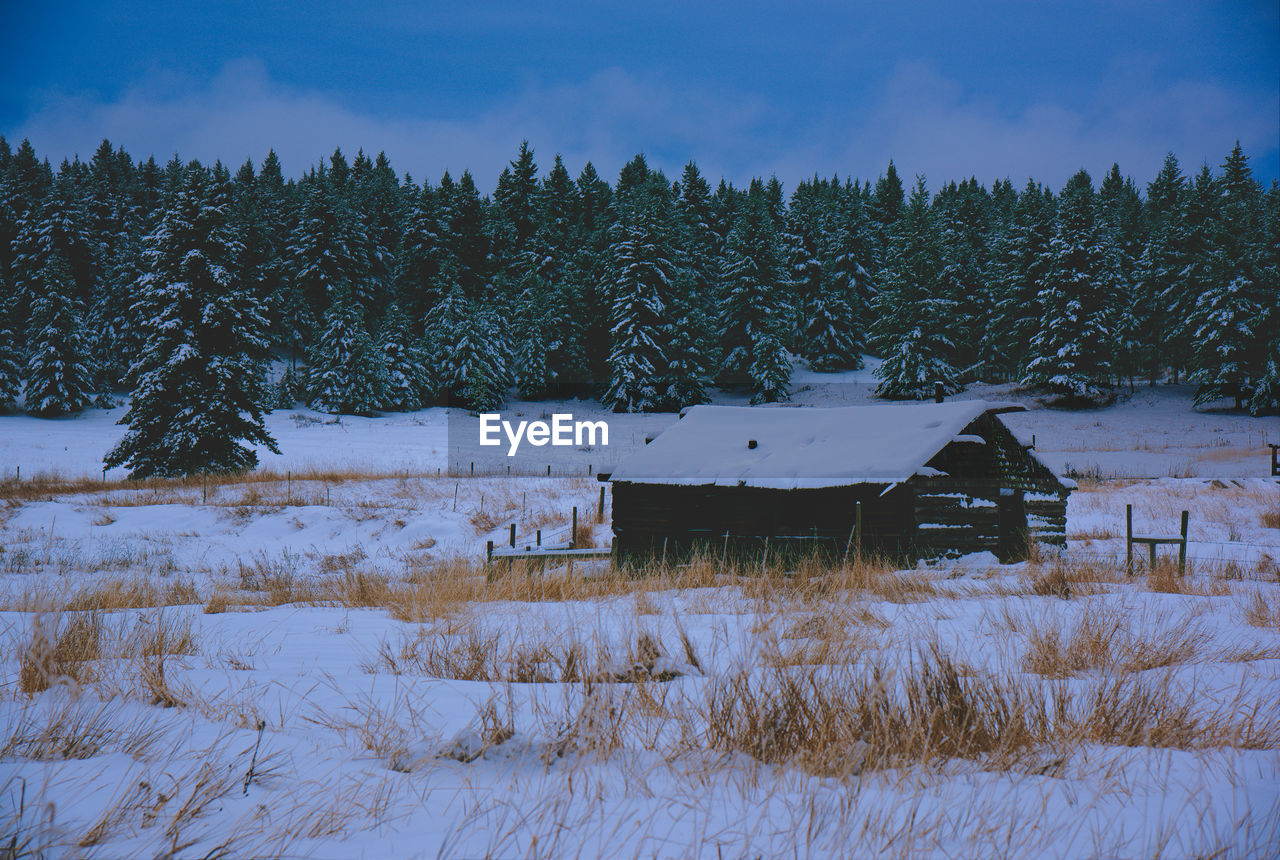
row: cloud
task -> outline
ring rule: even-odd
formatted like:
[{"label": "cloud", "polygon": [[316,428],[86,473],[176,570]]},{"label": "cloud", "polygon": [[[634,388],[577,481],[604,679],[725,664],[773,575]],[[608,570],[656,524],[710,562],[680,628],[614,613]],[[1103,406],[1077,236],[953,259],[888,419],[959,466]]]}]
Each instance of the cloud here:
[{"label": "cloud", "polygon": [[1125,173],[1145,181],[1156,175],[1167,152],[1176,152],[1186,172],[1195,171],[1203,161],[1216,168],[1239,138],[1248,153],[1266,159],[1254,168],[1266,180],[1276,175],[1277,133],[1275,117],[1280,114],[1280,96],[1250,99],[1208,83],[1178,82],[1161,87],[1148,80],[1109,84],[1091,100],[1088,110],[1070,109],[1048,97],[1013,112],[1002,110],[992,101],[966,93],[960,85],[922,64],[903,64],[891,75],[879,96],[861,118],[829,121],[828,127],[836,129],[788,156],[787,172],[810,170],[815,162],[856,165],[858,175],[878,175],[891,156],[902,174],[925,174],[934,190],[944,181],[976,176],[985,183],[1008,177],[1020,186],[1029,176],[1058,188],[1082,166],[1097,178],[1117,162]]},{"label": "cloud", "polygon": [[482,188],[491,188],[504,164],[514,156],[521,139],[529,139],[545,168],[559,151],[572,171],[592,160],[606,177],[638,152],[663,153],[676,169],[690,157],[715,168],[721,139],[748,139],[764,111],[763,102],[747,97],[725,99],[720,93],[698,88],[677,89],[638,79],[618,69],[606,69],[575,85],[544,86],[532,81],[519,95],[479,108],[467,118],[383,116],[351,107],[324,93],[291,89],[270,80],[260,62],[244,60],[228,64],[207,86],[183,89],[172,81],[133,87],[114,102],[95,102],[82,97],[52,97],[16,131],[14,139],[30,138],[39,151],[55,158],[90,155],[104,136],[136,156],[166,158],[175,153],[211,162],[218,157],[234,167],[250,156],[257,162],[273,147],[290,175],[298,175],[340,146],[346,153],[386,151],[397,170],[436,180],[446,168],[456,176],[469,167]]},{"label": "cloud", "polygon": [[581,81],[550,86],[531,79],[521,91],[459,117],[387,116],[347,104],[331,94],[286,87],[271,79],[260,61],[231,62],[206,84],[160,78],[133,87],[111,102],[63,96],[45,98],[42,108],[15,131],[52,158],[90,154],[104,136],[137,156],[219,158],[234,167],[250,156],[257,162],[274,146],[288,174],[297,176],[339,146],[347,153],[386,151],[398,171],[436,180],[446,168],[456,175],[469,166],[482,189],[489,189],[523,138],[531,140],[544,171],[557,151],[575,173],[589,159],[608,178],[637,151],[673,176],[692,157],[713,181],[722,175],[740,184],[755,175],[777,174],[788,186],[813,173],[875,178],[893,157],[903,174],[924,173],[935,190],[942,181],[974,175],[986,183],[1008,176],[1020,186],[1029,175],[1057,187],[1082,166],[1099,176],[1113,161],[1142,182],[1155,175],[1166,152],[1175,151],[1189,173],[1203,161],[1216,166],[1239,137],[1264,179],[1276,175],[1278,95],[1252,99],[1207,82],[1164,83],[1119,69],[1083,110],[1069,108],[1051,96],[1011,111],[920,64],[904,64],[860,95],[812,115],[733,88],[679,85],[639,77],[619,68],[602,70]]}]

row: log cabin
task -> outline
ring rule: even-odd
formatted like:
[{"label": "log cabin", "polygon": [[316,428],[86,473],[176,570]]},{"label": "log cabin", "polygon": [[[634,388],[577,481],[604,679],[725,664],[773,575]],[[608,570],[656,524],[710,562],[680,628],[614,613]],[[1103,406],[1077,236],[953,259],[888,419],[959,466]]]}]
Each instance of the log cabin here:
[{"label": "log cabin", "polygon": [[1026,558],[1030,540],[1065,547],[1066,503],[1074,483],[1057,475],[999,417],[1024,407],[980,401],[955,401],[944,403],[852,406],[835,408],[696,406],[683,411],[679,420],[618,466],[607,478],[612,484],[613,551],[620,564],[685,560],[697,552],[736,559],[817,554],[838,559],[856,551],[907,560],[991,551],[1004,563]]}]

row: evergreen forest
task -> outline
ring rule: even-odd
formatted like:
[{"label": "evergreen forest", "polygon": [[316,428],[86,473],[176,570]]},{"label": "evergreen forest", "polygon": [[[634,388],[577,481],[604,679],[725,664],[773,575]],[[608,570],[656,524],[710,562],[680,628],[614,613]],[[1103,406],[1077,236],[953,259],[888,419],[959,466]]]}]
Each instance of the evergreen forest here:
[{"label": "evergreen forest", "polygon": [[1194,382],[1196,404],[1222,404],[1262,415],[1280,406],[1280,188],[1258,183],[1239,144],[1217,166],[1185,171],[1172,153],[1144,188],[1114,167],[1097,181],[1082,169],[1057,190],[1040,183],[902,180],[892,162],[875,181],[815,176],[786,193],[778,179],[712,183],[691,161],[674,180],[636,155],[611,183],[589,163],[574,177],[558,155],[545,171],[525,142],[486,195],[468,172],[431,181],[397,174],[385,155],[335,153],[297,179],[287,179],[274,152],[232,170],[219,162],[138,160],[105,140],[89,160],[63,161],[55,171],[25,140],[16,148],[0,137],[0,410],[54,417],[130,395],[126,435],[106,461],[145,476],[251,468],[257,460],[240,442],[272,443],[262,426],[265,411],[304,402],[333,413],[366,414],[444,404],[491,411],[508,398],[596,397],[616,411],[669,411],[706,400],[717,386],[744,391],[757,403],[786,400],[793,355],[817,372],[858,369],[865,353],[880,357],[878,396],[919,400],[978,381],[1015,382],[1069,405],[1098,404],[1140,383]]}]

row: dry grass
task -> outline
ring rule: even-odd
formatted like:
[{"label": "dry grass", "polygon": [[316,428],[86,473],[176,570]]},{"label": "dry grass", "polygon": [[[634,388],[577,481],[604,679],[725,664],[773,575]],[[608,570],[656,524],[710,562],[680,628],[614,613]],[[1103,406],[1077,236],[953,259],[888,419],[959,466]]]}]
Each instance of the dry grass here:
[{"label": "dry grass", "polygon": [[[399,471],[380,472],[358,469],[305,469],[283,474],[274,470],[264,469],[248,473],[195,475],[187,478],[153,478],[137,481],[127,479],[65,478],[56,473],[40,473],[17,481],[11,478],[0,481],[0,501],[44,501],[67,495],[92,495],[113,494],[110,503],[114,505],[199,502],[207,489],[210,501],[232,506],[244,503],[244,496],[238,500],[217,499],[217,493],[228,488],[256,492],[261,498],[272,489],[279,490],[282,484],[284,492],[271,495],[271,504],[278,504],[292,492],[302,493],[308,484],[339,485],[350,482],[373,481],[421,482],[439,484],[442,476],[435,473]],[[448,476],[450,482],[467,478],[461,475]]]},{"label": "dry grass", "polygon": [[168,656],[196,654],[198,650],[198,638],[189,619],[167,615],[163,611],[133,619],[118,617],[110,624],[101,611],[39,613],[32,616],[30,635],[19,659],[18,691],[29,696],[57,687],[66,688],[77,698],[86,684],[108,680],[121,661],[138,662],[134,683],[145,691],[144,698],[169,707],[182,701],[165,680],[164,662]]},{"label": "dry grass", "polygon": [[974,760],[986,768],[1006,770],[1041,761],[1046,750],[1057,750],[1060,756],[1084,743],[1193,749],[1224,747],[1273,750],[1280,746],[1280,716],[1259,706],[1247,710],[1231,705],[1201,714],[1193,700],[1164,679],[1152,680],[1130,674],[1103,680],[1074,695],[1064,684],[1044,685],[966,673],[935,649],[918,657],[904,675],[897,677],[878,662],[863,671],[775,671],[761,680],[749,670],[713,681],[700,716],[705,727],[701,742],[714,751],[745,754],[766,763],[796,766],[818,775],[844,777],[865,771],[960,759]]},{"label": "dry grass", "polygon": [[1275,589],[1259,590],[1253,592],[1247,601],[1243,609],[1244,620],[1250,625],[1280,632],[1280,596]]},{"label": "dry grass", "polygon": [[1111,585],[1127,582],[1128,578],[1122,562],[1104,558],[1076,557],[1055,553],[1046,560],[1033,560],[1026,569],[1025,574],[1030,592],[1036,595],[1069,599],[1102,593]]},{"label": "dry grass", "polygon": [[55,708],[25,707],[6,729],[7,735],[0,746],[0,758],[19,758],[42,761],[90,758],[103,752],[119,752],[136,757],[144,756],[160,738],[160,730],[140,719],[129,719],[119,705],[108,703],[93,704],[76,701],[64,701]]},{"label": "dry grass", "polygon": [[167,772],[128,786],[111,802],[97,820],[75,843],[80,848],[91,848],[104,844],[119,830],[133,833],[151,831],[164,847],[162,856],[184,856],[188,849],[200,842],[207,842],[211,847],[202,847],[200,856],[211,857],[240,856],[243,850],[252,850],[240,844],[257,833],[242,832],[236,827],[229,833],[204,820],[221,809],[222,801],[239,788],[239,772],[205,761],[178,773]]},{"label": "dry grass", "polygon": [[69,687],[77,696],[81,685],[94,679],[97,663],[102,656],[103,625],[101,615],[95,612],[70,614],[56,613],[38,613],[33,615],[29,642],[21,654],[18,687],[21,692],[30,695],[58,686]]},{"label": "dry grass", "polygon": [[1176,562],[1170,558],[1159,558],[1154,568],[1147,571],[1146,583],[1149,590],[1160,593],[1206,596],[1223,596],[1230,593],[1230,589],[1223,580],[1243,578],[1234,562],[1227,562],[1215,567],[1206,567],[1206,573],[1201,574],[1195,562],[1189,562],[1185,573],[1179,573]]},{"label": "dry grass", "polygon": [[199,598],[193,582],[178,580],[161,584],[148,579],[131,579],[112,578],[103,582],[93,584],[73,593],[63,607],[68,611],[105,611],[173,606],[199,603]]},{"label": "dry grass", "polygon": [[[639,632],[621,653],[604,640],[589,644],[567,641],[552,631],[514,641],[499,632],[488,632],[471,625],[460,631],[425,630],[394,645],[384,640],[374,660],[365,664],[367,671],[419,675],[434,678],[495,683],[534,684],[548,683],[669,681],[685,673],[678,663],[670,658],[668,649],[653,634]],[[687,634],[681,631],[680,643],[688,664],[700,671],[701,663]]]},{"label": "dry grass", "polygon": [[1151,679],[1134,676],[1122,676],[1101,681],[1088,692],[1071,720],[1076,742],[1183,749],[1230,747],[1238,749],[1275,749],[1280,743],[1280,721],[1274,711],[1255,708],[1245,711],[1237,707],[1223,707],[1212,713],[1200,713],[1196,702],[1169,682],[1169,678]]},{"label": "dry grass", "polygon": [[861,772],[955,758],[1007,760],[1011,755],[1043,743],[1050,733],[1050,721],[1043,701],[1030,686],[962,678],[950,659],[934,651],[921,655],[906,676],[894,682],[886,668],[875,664],[864,674],[775,672],[760,683],[748,671],[716,680],[709,689],[703,717],[706,725],[705,743],[711,750],[748,755],[766,763],[794,765],[820,775],[842,777]]},{"label": "dry grass", "polygon": [[1150,617],[1143,613],[1136,614],[1119,608],[1088,607],[1075,625],[1066,627],[1056,615],[1041,623],[1029,622],[1028,647],[1023,663],[1028,671],[1051,678],[1066,678],[1083,672],[1103,670],[1120,673],[1140,672],[1190,661],[1202,653],[1211,637],[1197,625],[1181,622],[1168,626],[1166,617]]}]

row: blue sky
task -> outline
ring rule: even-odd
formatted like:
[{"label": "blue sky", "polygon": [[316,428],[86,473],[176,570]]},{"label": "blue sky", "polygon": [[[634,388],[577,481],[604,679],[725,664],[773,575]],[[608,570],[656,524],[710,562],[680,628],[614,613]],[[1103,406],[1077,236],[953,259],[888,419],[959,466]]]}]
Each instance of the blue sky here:
[{"label": "blue sky", "polygon": [[589,159],[609,178],[636,151],[674,175],[692,157],[708,175],[742,182],[754,175],[778,175],[788,187],[813,172],[875,178],[892,156],[904,174],[924,173],[933,185],[974,174],[985,183],[1007,176],[1020,186],[1029,175],[1057,186],[1081,166],[1098,175],[1114,162],[1144,185],[1172,149],[1190,174],[1206,161],[1215,168],[1238,138],[1250,154],[1257,176],[1268,183],[1280,174],[1280,11],[1275,0],[1203,3],[933,3],[480,3],[24,3],[5,0],[0,66],[0,131],[14,143],[26,136],[49,158],[90,154],[104,135],[133,153],[258,162],[273,145],[293,176],[335,149],[386,151],[399,171],[432,178],[469,167],[487,191],[523,137],[529,139],[545,171],[558,150],[574,173]]}]

